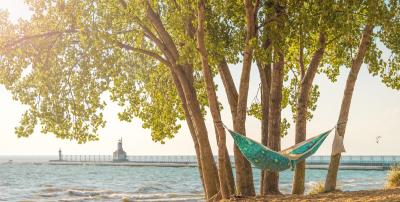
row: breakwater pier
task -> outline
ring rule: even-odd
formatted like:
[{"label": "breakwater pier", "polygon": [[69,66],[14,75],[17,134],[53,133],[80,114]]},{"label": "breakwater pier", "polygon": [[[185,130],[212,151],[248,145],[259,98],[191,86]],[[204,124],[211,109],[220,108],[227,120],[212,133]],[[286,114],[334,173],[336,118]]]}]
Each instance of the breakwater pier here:
[{"label": "breakwater pier", "polygon": [[[87,165],[110,166],[148,166],[171,167],[197,167],[197,161],[196,156],[177,156],[159,155],[161,156],[144,155],[126,156],[125,161],[117,161],[110,155],[62,155],[60,159],[50,161],[49,164],[54,165]],[[342,156],[341,160],[340,169],[345,170],[387,170],[392,166],[400,163],[400,156],[352,156]],[[327,169],[329,165],[330,156],[311,156],[306,161],[306,167],[309,169]],[[232,156],[231,159],[232,164],[234,167],[234,159]],[[217,156],[213,158],[218,162]]]},{"label": "breakwater pier", "polygon": [[[175,155],[140,155],[128,156],[122,146],[122,137],[118,142],[116,151],[113,152],[113,155],[63,155],[61,149],[58,151],[58,160],[52,160],[48,163],[51,165],[85,165],[108,166],[145,166],[168,167],[198,167],[196,156],[190,155],[183,155],[179,156]],[[341,156],[341,163],[339,168],[343,170],[387,170],[392,166],[400,163],[400,156],[352,156]],[[330,160],[330,156],[312,156],[306,159],[306,169],[328,169]],[[235,166],[235,161],[233,156],[230,156],[230,160],[233,167]],[[214,161],[218,163],[218,157],[214,155]]]}]

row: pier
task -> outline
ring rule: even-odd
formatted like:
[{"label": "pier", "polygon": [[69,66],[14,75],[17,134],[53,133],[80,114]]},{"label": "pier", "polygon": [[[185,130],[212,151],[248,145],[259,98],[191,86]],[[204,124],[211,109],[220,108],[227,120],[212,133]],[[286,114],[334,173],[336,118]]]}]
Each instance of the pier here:
[{"label": "pier", "polygon": [[[58,160],[51,160],[48,164],[55,165],[85,165],[108,166],[146,166],[169,167],[198,167],[196,156],[190,155],[183,156],[163,155],[142,155],[128,156],[122,146],[122,137],[117,144],[117,150],[111,155],[63,155],[61,149],[58,152]],[[354,156],[341,156],[341,163],[339,168],[343,170],[387,170],[392,166],[400,163],[400,156]],[[330,160],[330,156],[312,156],[306,159],[306,169],[328,169]],[[235,166],[234,156],[230,156],[230,160],[233,167]],[[218,164],[218,157],[214,155],[214,161]]]},{"label": "pier", "polygon": [[[148,166],[171,167],[197,167],[197,161],[196,156],[157,156],[145,155],[127,156],[125,161],[117,162],[113,161],[113,156],[109,155],[63,155],[61,159],[49,161],[49,164],[56,165],[87,165],[110,166]],[[400,164],[400,156],[342,156],[341,161],[340,169],[345,170],[388,170],[392,165]],[[306,169],[327,169],[329,165],[330,156],[311,156],[306,161]],[[230,161],[234,167],[234,159],[231,155]],[[213,158],[218,162],[217,156]]]}]

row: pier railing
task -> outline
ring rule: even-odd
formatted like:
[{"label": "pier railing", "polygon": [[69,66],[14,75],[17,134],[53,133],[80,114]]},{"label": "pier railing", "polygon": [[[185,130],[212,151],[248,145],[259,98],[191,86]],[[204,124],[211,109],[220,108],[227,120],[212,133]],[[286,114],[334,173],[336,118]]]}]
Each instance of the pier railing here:
[{"label": "pier railing", "polygon": [[[350,156],[342,156],[341,159],[341,165],[353,165],[374,166],[378,166],[389,167],[396,164],[400,164],[400,156],[391,155],[377,156],[352,156],[348,155]],[[306,160],[306,163],[310,165],[322,165],[329,164],[330,160],[330,156],[312,156]]]},{"label": "pier railing", "polygon": [[113,157],[110,155],[63,155],[62,157],[62,161],[79,162],[109,162],[113,160]]},{"label": "pier railing", "polygon": [[[388,166],[400,163],[400,156],[396,156],[392,155],[393,156],[341,156],[341,165],[371,165]],[[127,158],[130,162],[145,163],[177,163],[196,164],[197,160],[196,156],[171,156],[139,155],[129,156]],[[84,162],[111,162],[113,159],[111,155],[63,155],[62,158],[63,161]],[[310,156],[306,161],[307,164],[314,165],[324,165],[329,164],[330,156]],[[234,159],[231,155],[230,159],[232,163],[234,163]],[[214,157],[215,161],[218,161],[217,157]]]}]

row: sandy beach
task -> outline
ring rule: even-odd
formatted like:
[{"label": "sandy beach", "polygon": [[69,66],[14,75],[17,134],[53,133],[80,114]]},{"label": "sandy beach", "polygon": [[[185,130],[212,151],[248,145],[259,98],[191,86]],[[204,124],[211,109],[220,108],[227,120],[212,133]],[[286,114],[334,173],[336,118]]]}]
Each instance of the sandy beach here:
[{"label": "sandy beach", "polygon": [[273,196],[260,197],[248,198],[235,198],[230,201],[268,201],[275,202],[282,201],[305,202],[323,201],[336,202],[394,202],[400,201],[400,188],[393,189],[372,190],[364,191],[350,191],[327,193],[315,195],[295,196],[291,195]]}]

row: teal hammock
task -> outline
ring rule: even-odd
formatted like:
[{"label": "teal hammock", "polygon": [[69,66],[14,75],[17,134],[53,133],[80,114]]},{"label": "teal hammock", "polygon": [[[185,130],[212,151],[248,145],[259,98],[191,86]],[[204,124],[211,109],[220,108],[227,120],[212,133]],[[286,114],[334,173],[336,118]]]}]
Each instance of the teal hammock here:
[{"label": "teal hammock", "polygon": [[244,136],[225,127],[229,131],[233,138],[235,143],[243,155],[251,164],[260,169],[278,172],[286,170],[290,168],[293,170],[296,164],[310,156],[314,154],[318,149],[332,130],[327,131],[317,136],[313,137],[279,152],[274,151],[263,145],[251,139]]}]

